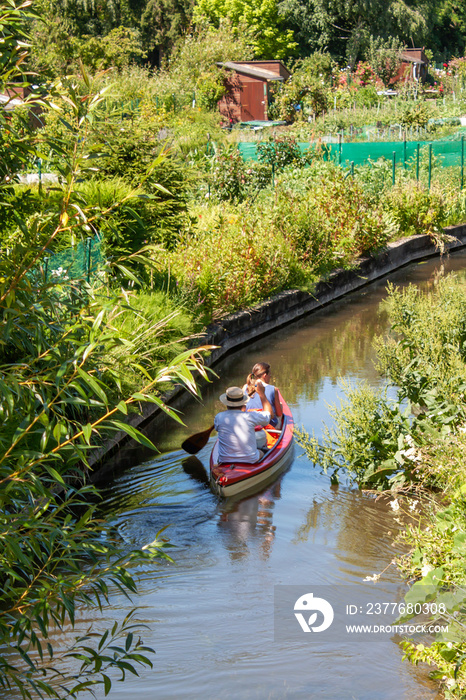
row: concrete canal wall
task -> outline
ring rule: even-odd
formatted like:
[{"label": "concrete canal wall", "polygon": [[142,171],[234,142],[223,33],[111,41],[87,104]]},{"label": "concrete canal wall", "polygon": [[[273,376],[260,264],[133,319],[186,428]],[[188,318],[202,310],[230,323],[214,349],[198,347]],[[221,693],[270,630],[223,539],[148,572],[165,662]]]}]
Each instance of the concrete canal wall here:
[{"label": "concrete canal wall", "polygon": [[[231,315],[210,325],[206,330],[205,336],[195,342],[199,344],[218,345],[206,362],[211,367],[228,353],[281,327],[322,308],[349,293],[362,288],[371,282],[384,277],[407,264],[441,254],[427,235],[420,235],[393,242],[379,255],[360,259],[354,270],[337,270],[330,274],[327,279],[319,282],[313,294],[296,290],[285,291],[254,307]],[[104,461],[117,453],[130,440],[125,432],[120,432],[104,445],[93,453],[90,463],[96,467],[91,480],[99,482],[111,467],[104,465]],[[132,415],[127,419],[130,424],[141,429],[149,422],[165,419],[165,414],[152,404],[144,404],[141,415]],[[443,255],[466,246],[466,224],[444,229],[449,237]],[[163,398],[171,407],[181,410],[193,398],[185,389],[176,388]]]}]

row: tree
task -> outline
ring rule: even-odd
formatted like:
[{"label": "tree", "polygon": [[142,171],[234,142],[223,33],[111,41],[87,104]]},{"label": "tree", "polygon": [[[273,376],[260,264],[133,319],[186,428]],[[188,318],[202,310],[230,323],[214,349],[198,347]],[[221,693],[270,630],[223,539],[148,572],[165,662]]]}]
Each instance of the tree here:
[{"label": "tree", "polygon": [[141,14],[141,32],[145,49],[151,53],[153,63],[160,65],[163,59],[167,57],[179,38],[184,35],[187,30],[192,17],[193,0],[148,0]]},{"label": "tree", "polygon": [[302,110],[296,111],[296,106],[303,103],[307,105],[312,113],[319,115],[326,111],[328,104],[328,93],[333,81],[333,73],[336,66],[328,53],[316,52],[310,56],[297,62],[290,79],[279,88],[279,92],[275,97],[275,101],[278,105],[279,117],[288,121],[294,121],[298,113],[302,115]]},{"label": "tree", "polygon": [[369,47],[367,53],[367,60],[377,75],[382,81],[385,87],[388,87],[390,82],[396,75],[400,66],[403,48],[403,44],[394,37],[390,40],[385,41],[379,37],[379,38],[370,37]]},{"label": "tree", "polygon": [[447,60],[454,56],[464,56],[466,45],[466,5],[460,0],[443,0],[439,4],[438,10],[433,17],[432,30],[431,34],[433,42],[429,45],[434,51],[437,56],[437,60]]},{"label": "tree", "polygon": [[338,0],[281,0],[279,8],[286,20],[285,26],[292,28],[302,53],[307,54],[311,51],[327,49],[334,57],[345,58],[352,69],[367,48],[370,36],[379,36],[385,39],[392,36],[406,43],[414,42],[423,45],[428,40],[431,26],[440,0],[427,0],[423,2],[406,0],[356,0],[350,3],[343,3]]},{"label": "tree", "polygon": [[255,58],[276,59],[284,59],[294,55],[297,47],[292,30],[286,28],[285,18],[279,13],[278,0],[228,0],[196,0],[193,17],[195,22],[200,23],[207,21],[217,28],[223,19],[228,19],[237,33],[246,32],[252,46],[253,46]]},{"label": "tree", "polygon": [[117,67],[132,61],[140,62],[147,57],[151,63],[160,63],[161,58],[168,53],[178,38],[187,30],[192,14],[192,0],[115,0],[103,3],[89,2],[82,0],[36,0],[36,7],[41,19],[33,24],[34,45],[32,59],[34,66],[42,71],[46,68],[53,77],[70,68],[75,69],[80,58],[91,68],[98,66],[98,60],[101,68],[109,64],[112,58]]}]

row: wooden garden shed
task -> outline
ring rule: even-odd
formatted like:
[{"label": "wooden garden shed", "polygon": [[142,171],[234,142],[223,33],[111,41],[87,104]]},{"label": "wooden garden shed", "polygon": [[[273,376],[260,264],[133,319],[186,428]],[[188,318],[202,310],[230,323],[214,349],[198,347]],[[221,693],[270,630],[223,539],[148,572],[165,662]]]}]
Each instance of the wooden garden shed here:
[{"label": "wooden garden shed", "polygon": [[413,81],[422,83],[426,81],[428,70],[428,60],[424,52],[424,49],[418,48],[409,48],[403,50],[401,58],[402,62],[398,72],[394,79],[391,82],[395,83],[400,81],[407,82],[411,82]]},{"label": "wooden garden shed", "polygon": [[226,79],[227,93],[218,103],[219,111],[231,123],[254,121],[268,121],[267,111],[269,100],[269,83],[276,81],[282,82],[290,78],[290,73],[284,64],[279,60],[264,60],[262,61],[232,62],[216,63],[219,67],[228,70],[228,75]]}]

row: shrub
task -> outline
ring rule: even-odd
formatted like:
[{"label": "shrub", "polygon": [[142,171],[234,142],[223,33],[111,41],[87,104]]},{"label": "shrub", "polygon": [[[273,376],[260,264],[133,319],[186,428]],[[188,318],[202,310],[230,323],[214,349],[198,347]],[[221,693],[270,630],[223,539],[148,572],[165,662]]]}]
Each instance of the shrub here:
[{"label": "shrub", "polygon": [[268,141],[259,143],[257,149],[258,158],[261,162],[266,163],[278,170],[282,169],[289,164],[298,164],[301,160],[301,153],[298,145],[295,139],[285,136],[277,136],[275,137],[269,137]]},{"label": "shrub", "polygon": [[217,69],[216,69],[201,73],[196,84],[196,99],[200,106],[210,110],[217,109],[217,102],[226,94],[225,76],[223,72]]},{"label": "shrub", "polygon": [[378,79],[375,72],[368,62],[360,61],[359,60],[353,73],[353,77],[356,83],[361,87],[365,87],[369,85],[375,86],[378,81]]},{"label": "shrub", "polygon": [[280,232],[273,228],[267,211],[259,208],[252,214],[246,209],[223,205],[216,207],[198,207],[194,213],[198,222],[185,242],[167,259],[172,279],[176,279],[178,285],[183,294],[190,296],[190,308],[200,307],[206,314],[205,321],[213,317],[253,305],[285,288],[305,283],[304,271],[296,255]]},{"label": "shrub", "polygon": [[[142,214],[141,218],[148,232],[148,240],[162,243],[169,248],[173,247],[178,239],[180,231],[188,224],[187,201],[189,190],[190,171],[186,164],[172,151],[164,149],[164,143],[151,133],[148,124],[144,125],[139,122],[126,123],[124,127],[108,129],[107,136],[110,152],[105,158],[99,174],[100,178],[117,177],[122,178],[133,187],[143,184],[143,189],[140,195],[141,201],[138,206]],[[142,199],[145,195],[145,199],[142,205]]]},{"label": "shrub", "polygon": [[392,187],[392,165],[388,159],[384,158],[380,158],[376,161],[369,160],[368,165],[359,166],[357,170],[357,177],[366,194],[374,205],[378,204],[386,191]]},{"label": "shrub", "polygon": [[358,256],[382,248],[393,234],[393,228],[390,224],[389,217],[382,211],[373,208],[371,200],[356,179],[345,177],[343,171],[331,163],[319,163],[312,167],[311,176],[307,178],[305,190],[294,195],[290,192],[287,181],[284,190],[280,194],[274,215],[277,228],[284,233],[315,272],[323,272],[340,265],[345,266],[351,265]]},{"label": "shrub", "polygon": [[418,127],[425,128],[427,125],[432,114],[431,110],[425,102],[419,101],[412,103],[408,103],[403,106],[400,114],[399,115],[399,123],[404,127]]},{"label": "shrub", "polygon": [[245,163],[237,149],[233,147],[217,153],[213,162],[210,178],[211,190],[211,195],[214,199],[241,202],[248,196],[252,196],[269,185],[272,179],[272,169],[270,164],[251,161]]},{"label": "shrub", "polygon": [[447,221],[448,210],[444,197],[440,189],[434,188],[428,189],[415,181],[409,180],[402,180],[392,188],[387,190],[383,199],[382,205],[384,209],[395,220],[400,235],[407,236],[422,234],[427,234],[437,241],[443,234],[443,227]]},{"label": "shrub", "polygon": [[253,195],[254,193],[267,187],[272,182],[272,169],[270,165],[266,163],[252,161],[244,164],[246,174],[246,178],[248,193]]},{"label": "shrub", "polygon": [[239,151],[234,147],[218,152],[214,160],[211,179],[212,187],[212,193],[217,199],[221,200],[242,201],[245,195],[246,189],[246,181],[244,163]]},{"label": "shrub", "polygon": [[364,107],[368,108],[376,106],[379,102],[380,98],[377,92],[377,88],[373,85],[367,85],[356,90],[354,94],[354,100],[355,104],[359,107]]}]

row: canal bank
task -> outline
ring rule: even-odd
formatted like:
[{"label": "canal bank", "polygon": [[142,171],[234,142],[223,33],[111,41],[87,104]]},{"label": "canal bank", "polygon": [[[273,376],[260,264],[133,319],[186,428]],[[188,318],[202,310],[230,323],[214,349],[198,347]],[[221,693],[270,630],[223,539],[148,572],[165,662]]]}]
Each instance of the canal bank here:
[{"label": "canal bank", "polygon": [[[320,310],[335,301],[411,263],[439,255],[445,255],[466,246],[466,223],[445,228],[447,240],[441,252],[428,235],[418,235],[391,243],[379,255],[361,258],[352,270],[335,270],[326,279],[319,282],[313,293],[296,290],[287,290],[249,309],[232,314],[208,326],[200,344],[217,346],[206,360],[206,365],[212,367],[231,352],[301,318]],[[107,478],[110,472],[118,468],[118,451],[131,440],[124,431],[120,431],[92,454],[89,460],[90,466],[94,468],[90,479],[95,483]],[[168,418],[155,404],[143,404],[141,413],[128,416],[127,421],[131,426],[141,429],[150,422],[160,421],[162,428]],[[163,398],[169,406],[181,412],[194,397],[183,388],[175,388]],[[111,457],[112,463],[103,463]]]}]

